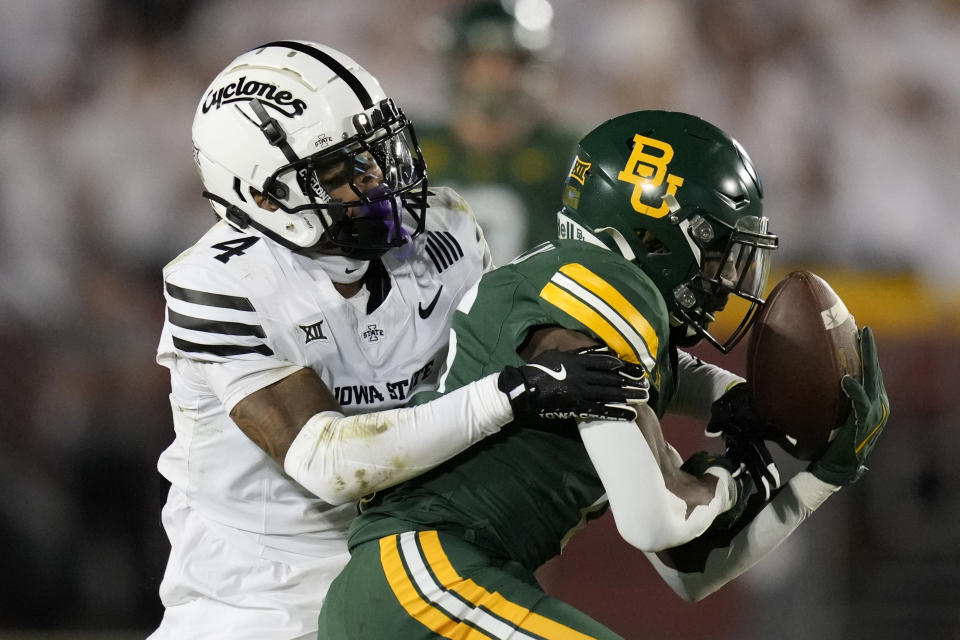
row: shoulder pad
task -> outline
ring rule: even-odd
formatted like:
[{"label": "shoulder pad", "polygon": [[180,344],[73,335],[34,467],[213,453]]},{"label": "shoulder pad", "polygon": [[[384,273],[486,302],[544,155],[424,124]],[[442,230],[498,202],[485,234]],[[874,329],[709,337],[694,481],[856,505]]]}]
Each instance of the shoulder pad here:
[{"label": "shoulder pad", "polygon": [[431,187],[428,196],[428,204],[430,207],[442,209],[448,212],[467,216],[472,219],[474,216],[472,210],[467,202],[461,195],[451,188],[442,186],[440,187]]},{"label": "shoulder pad", "polygon": [[654,372],[669,343],[669,317],[664,300],[650,279],[639,268],[616,253],[578,241],[559,241],[555,251],[534,252],[525,260],[514,265],[535,287],[542,303],[558,309],[594,334],[626,360],[641,364],[648,372]]},{"label": "shoulder pad", "polygon": [[200,247],[198,252],[183,256],[164,268],[164,294],[166,301],[166,329],[172,340],[173,351],[180,357],[207,362],[221,362],[229,358],[245,359],[273,355],[273,350],[266,344],[266,337],[253,298],[259,288],[269,288],[269,282],[255,270],[228,268],[216,260],[212,252]]}]

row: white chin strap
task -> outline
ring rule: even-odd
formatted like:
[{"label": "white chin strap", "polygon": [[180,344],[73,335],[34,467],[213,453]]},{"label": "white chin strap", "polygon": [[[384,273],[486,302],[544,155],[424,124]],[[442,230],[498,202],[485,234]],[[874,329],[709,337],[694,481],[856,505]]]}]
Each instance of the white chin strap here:
[{"label": "white chin strap", "polygon": [[595,232],[605,232],[610,235],[623,257],[632,262],[636,259],[636,255],[623,235],[619,230],[613,227],[602,227],[595,229]]},{"label": "white chin strap", "polygon": [[333,282],[343,284],[349,284],[354,283],[362,279],[369,267],[370,261],[351,258],[344,256],[326,255],[322,255],[314,258]]}]

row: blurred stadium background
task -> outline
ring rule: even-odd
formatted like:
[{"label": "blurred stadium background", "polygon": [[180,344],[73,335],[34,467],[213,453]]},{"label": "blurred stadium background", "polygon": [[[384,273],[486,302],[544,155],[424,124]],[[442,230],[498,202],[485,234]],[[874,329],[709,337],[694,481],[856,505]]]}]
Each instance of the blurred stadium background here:
[{"label": "blurred stadium background", "polygon": [[[532,94],[526,114],[579,135],[607,117],[638,108],[671,108],[699,114],[738,138],[753,156],[766,186],[766,209],[782,239],[777,273],[808,267],[829,280],[860,323],[874,326],[894,411],[865,481],[832,498],[789,542],[745,576],[700,604],[683,604],[662,586],[642,558],[617,539],[608,517],[590,526],[541,575],[547,586],[631,639],[960,638],[960,468],[952,458],[960,449],[960,223],[960,3],[955,0],[754,0],[549,0],[517,0],[551,25],[551,39],[526,87]],[[240,51],[274,39],[309,38],[342,49],[375,74],[420,127],[456,119],[443,19],[469,4],[465,1],[317,0],[4,0],[0,10],[0,497],[0,640],[51,638],[122,640],[145,637],[162,614],[156,594],[168,549],[158,516],[167,489],[154,463],[171,438],[166,372],[152,361],[163,309],[159,269],[213,222],[191,160],[190,126],[195,106],[209,79]],[[675,420],[664,427],[685,454],[702,445],[698,427]],[[742,353],[713,359],[742,371]],[[558,203],[559,185],[541,197]],[[505,227],[491,221],[491,243]]]}]

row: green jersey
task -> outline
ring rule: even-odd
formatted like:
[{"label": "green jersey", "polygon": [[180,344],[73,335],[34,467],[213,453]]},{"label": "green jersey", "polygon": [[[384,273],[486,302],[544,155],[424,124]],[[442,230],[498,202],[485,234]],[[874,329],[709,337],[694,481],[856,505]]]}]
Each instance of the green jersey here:
[{"label": "green jersey", "polygon": [[[584,448],[574,421],[566,425],[513,424],[430,472],[377,495],[351,527],[351,546],[398,532],[434,529],[456,534],[494,557],[511,559],[532,570],[558,553],[567,536],[606,506],[605,491]],[[452,390],[508,366],[523,364],[517,350],[533,328],[556,325],[584,333],[611,347],[622,359],[643,364],[652,384],[650,405],[660,416],[674,391],[675,350],[669,343],[669,317],[662,297],[641,269],[612,251],[578,241],[545,242],[510,264],[483,275],[471,303],[469,293],[453,319],[449,365],[440,391]]]}]

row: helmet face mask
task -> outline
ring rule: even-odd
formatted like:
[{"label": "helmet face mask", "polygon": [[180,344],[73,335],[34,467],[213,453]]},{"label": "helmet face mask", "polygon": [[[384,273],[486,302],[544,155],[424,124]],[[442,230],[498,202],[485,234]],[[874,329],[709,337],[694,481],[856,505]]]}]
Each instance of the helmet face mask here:
[{"label": "helmet face mask", "polygon": [[403,246],[423,231],[427,187],[425,166],[412,124],[384,93],[375,79],[345,54],[319,44],[297,41],[267,43],[240,56],[216,77],[198,106],[193,128],[195,154],[207,196],[217,214],[239,229],[249,226],[294,251],[310,255],[331,254],[362,260],[374,259],[391,249]]},{"label": "helmet face mask", "polygon": [[[768,230],[768,220],[762,214],[762,188],[751,161],[739,144],[715,127],[698,118],[681,113],[658,111],[641,111],[617,117],[597,127],[581,140],[565,186],[558,236],[580,238],[618,251],[645,271],[663,296],[674,326],[674,340],[681,346],[690,346],[704,338],[725,353],[731,350],[748,330],[765,291],[770,254],[777,246],[778,238]],[[729,334],[718,338],[717,325]],[[741,304],[726,304],[736,298]]]},{"label": "helmet face mask", "polygon": [[[425,167],[412,125],[390,100],[385,100],[374,113],[377,117],[369,119],[366,113],[355,115],[360,134],[314,154],[279,167],[265,182],[265,195],[281,210],[289,214],[314,213],[325,231],[318,243],[308,250],[313,253],[338,253],[360,259],[373,259],[390,249],[404,246],[410,239],[423,231],[426,182]],[[410,230],[404,229],[403,220],[405,211],[414,222]],[[372,120],[377,126],[367,125]]]},{"label": "helmet face mask", "polygon": [[[673,299],[676,304],[672,314],[684,325],[694,327],[697,338],[704,338],[725,353],[731,350],[748,331],[759,305],[764,302],[763,296],[769,272],[770,254],[777,246],[776,237],[766,231],[768,222],[765,217],[745,216],[737,220],[735,228],[712,240],[700,251],[700,268],[694,275],[673,290]],[[725,339],[717,338],[709,329],[720,312],[724,311],[731,295],[750,302],[749,308]],[[695,215],[688,231],[693,238],[711,235],[702,228],[710,223]]]}]

